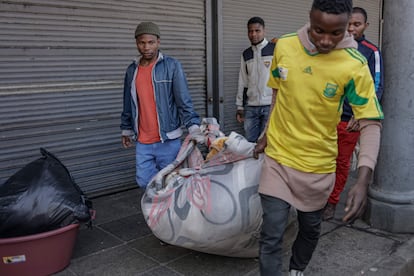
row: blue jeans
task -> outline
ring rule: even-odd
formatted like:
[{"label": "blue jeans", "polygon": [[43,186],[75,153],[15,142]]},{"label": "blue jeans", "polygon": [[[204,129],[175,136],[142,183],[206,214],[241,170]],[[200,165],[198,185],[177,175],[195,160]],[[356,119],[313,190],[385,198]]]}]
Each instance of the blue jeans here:
[{"label": "blue jeans", "polygon": [[258,138],[263,131],[265,127],[269,114],[270,110],[270,106],[269,105],[265,106],[244,106],[244,124],[245,138],[250,142],[256,142]]},{"label": "blue jeans", "polygon": [[181,139],[175,139],[173,140],[168,140],[163,143],[159,142],[151,144],[144,144],[137,142],[136,145],[136,181],[138,186],[145,189],[148,184],[153,177],[155,175],[162,169],[174,161],[180,149],[181,145]]},{"label": "blue jeans", "polygon": [[[290,204],[280,199],[266,195],[260,194],[263,212],[263,222],[261,231],[259,255],[260,271],[261,276],[277,276],[282,275],[283,247],[283,236],[288,221],[288,217],[290,208]],[[292,254],[289,266],[289,270],[293,269],[301,271],[304,271],[310,260],[318,242],[320,233],[322,209],[314,212],[302,212],[297,210],[299,229],[297,236],[292,247]]]}]

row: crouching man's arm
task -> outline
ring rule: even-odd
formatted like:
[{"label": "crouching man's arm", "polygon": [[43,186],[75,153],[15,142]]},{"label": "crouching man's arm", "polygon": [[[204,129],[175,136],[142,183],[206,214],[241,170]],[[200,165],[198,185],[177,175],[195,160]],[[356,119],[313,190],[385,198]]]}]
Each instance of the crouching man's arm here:
[{"label": "crouching man's arm", "polygon": [[362,119],[359,121],[361,134],[360,137],[360,151],[358,159],[358,177],[355,183],[348,193],[345,208],[345,214],[342,220],[345,222],[352,222],[362,215],[366,207],[368,186],[371,181],[373,172],[376,165],[380,144],[380,140],[381,122],[377,120],[372,120]]}]

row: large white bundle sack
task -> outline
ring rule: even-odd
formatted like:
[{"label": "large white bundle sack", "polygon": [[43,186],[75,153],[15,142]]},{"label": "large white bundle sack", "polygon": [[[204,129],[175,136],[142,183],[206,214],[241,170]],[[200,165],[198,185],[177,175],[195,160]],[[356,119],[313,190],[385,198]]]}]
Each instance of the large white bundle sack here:
[{"label": "large white bundle sack", "polygon": [[263,155],[258,159],[253,159],[253,151],[255,144],[249,142],[242,136],[233,132],[226,139],[223,148],[215,155],[206,161],[197,146],[187,137],[175,161],[157,174],[148,185],[141,202],[142,210],[148,225],[156,237],[169,244],[207,253],[235,257],[258,257],[258,244],[262,215],[260,199],[257,191],[263,159]]}]

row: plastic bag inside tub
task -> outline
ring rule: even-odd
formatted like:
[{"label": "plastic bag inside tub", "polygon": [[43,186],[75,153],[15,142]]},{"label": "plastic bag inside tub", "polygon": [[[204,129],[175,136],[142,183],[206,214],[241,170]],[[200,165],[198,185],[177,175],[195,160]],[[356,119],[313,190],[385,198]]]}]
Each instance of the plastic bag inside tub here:
[{"label": "plastic bag inside tub", "polygon": [[91,220],[90,209],[92,205],[72,178],[66,167],[53,155],[41,147],[40,150],[42,157],[28,164],[13,175],[5,182],[0,185],[0,238],[16,237],[40,233],[49,231],[75,223],[89,223]]},{"label": "plastic bag inside tub", "polygon": [[142,211],[147,223],[155,236],[167,243],[207,253],[235,257],[256,257],[258,253],[258,241],[261,223],[262,212],[258,190],[259,179],[263,155],[258,160],[253,158],[254,143],[250,143],[242,136],[233,131],[227,138],[219,131],[215,120],[208,119],[202,122],[208,126],[203,129],[210,150],[214,150],[214,154],[209,154],[208,158],[204,159],[203,155],[189,137],[186,138],[175,161],[161,171],[151,180],[141,200]]}]

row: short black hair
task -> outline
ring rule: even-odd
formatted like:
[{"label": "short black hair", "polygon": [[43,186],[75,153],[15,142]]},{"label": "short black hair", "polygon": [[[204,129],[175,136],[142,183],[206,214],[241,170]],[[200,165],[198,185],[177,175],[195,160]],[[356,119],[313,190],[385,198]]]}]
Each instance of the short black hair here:
[{"label": "short black hair", "polygon": [[365,23],[367,23],[368,17],[367,18],[367,13],[365,9],[361,7],[354,7],[352,11],[352,13],[359,13],[363,15],[365,20]]},{"label": "short black hair", "polygon": [[331,14],[339,14],[346,13],[350,15],[352,12],[352,7],[353,5],[352,0],[314,0],[312,6],[312,10],[318,10]]},{"label": "short black hair", "polygon": [[248,26],[252,24],[256,24],[257,23],[263,26],[264,27],[265,27],[265,23],[263,19],[260,17],[254,16],[256,17],[252,17],[248,20],[247,25]]}]

